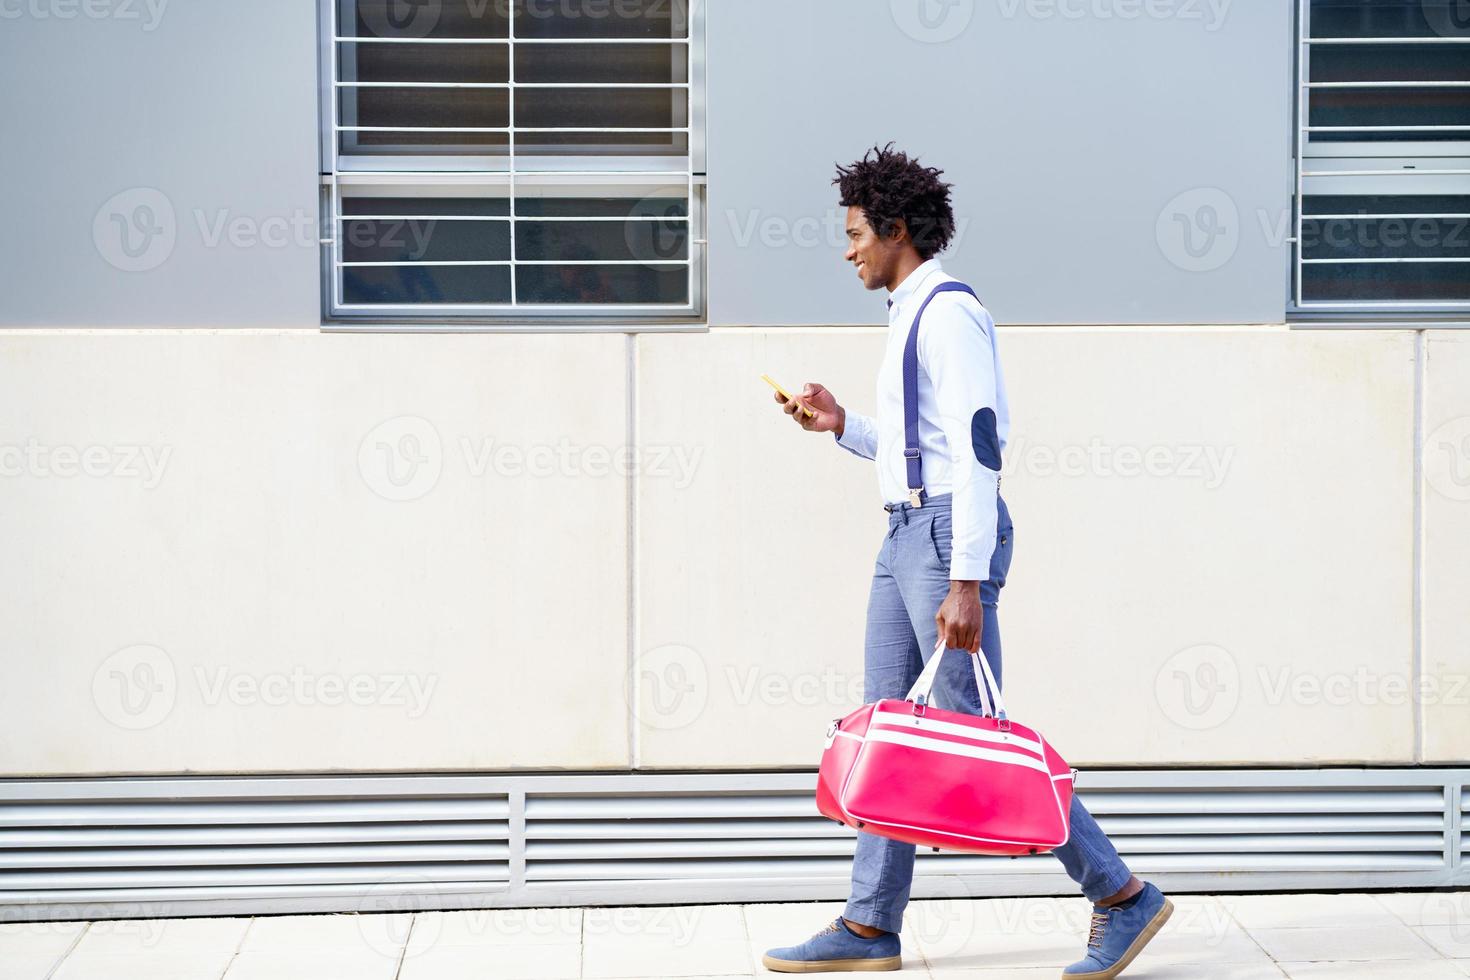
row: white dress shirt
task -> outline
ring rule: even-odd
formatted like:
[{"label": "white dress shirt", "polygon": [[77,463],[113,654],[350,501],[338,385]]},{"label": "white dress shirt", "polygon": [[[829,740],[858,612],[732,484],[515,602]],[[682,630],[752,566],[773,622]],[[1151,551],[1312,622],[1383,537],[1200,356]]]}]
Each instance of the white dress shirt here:
[{"label": "white dress shirt", "polygon": [[[924,487],[928,497],[952,493],[952,580],[986,580],[996,539],[999,453],[1007,444],[1009,413],[992,316],[977,300],[962,292],[944,292],[935,297],[923,315],[918,335],[918,429]],[[877,419],[848,411],[839,445],[857,455],[877,461],[880,493],[886,503],[897,504],[909,501],[905,461],[902,365],[905,343],[916,312],[937,284],[954,279],[944,273],[937,259],[930,259],[918,267],[891,293],[886,351],[877,378]],[[980,431],[989,427],[987,408],[994,414],[994,445]]]}]

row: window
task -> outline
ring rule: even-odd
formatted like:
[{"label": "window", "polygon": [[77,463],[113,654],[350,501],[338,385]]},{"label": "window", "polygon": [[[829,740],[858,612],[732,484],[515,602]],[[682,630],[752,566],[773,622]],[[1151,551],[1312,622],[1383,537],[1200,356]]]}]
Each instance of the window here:
[{"label": "window", "polygon": [[1296,244],[1293,281],[1295,310],[1377,313],[1470,311],[1470,7],[1461,0],[1300,0],[1299,17]]},{"label": "window", "polygon": [[688,320],[702,314],[702,23],[699,0],[323,0],[323,211],[330,223],[323,245],[325,313],[332,321],[561,320],[571,321]]}]

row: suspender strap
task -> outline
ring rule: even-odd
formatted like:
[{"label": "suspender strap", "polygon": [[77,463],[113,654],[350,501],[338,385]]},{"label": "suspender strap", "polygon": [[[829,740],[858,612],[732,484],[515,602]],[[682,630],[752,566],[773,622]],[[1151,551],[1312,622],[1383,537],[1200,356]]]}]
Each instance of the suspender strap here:
[{"label": "suspender strap", "polygon": [[906,340],[902,368],[904,414],[906,479],[911,505],[920,507],[927,498],[923,488],[918,427],[918,359],[917,346],[920,321],[926,309],[936,296],[944,292],[964,292],[979,300],[970,286],[960,282],[949,281],[941,283],[933,289],[920,306]]}]

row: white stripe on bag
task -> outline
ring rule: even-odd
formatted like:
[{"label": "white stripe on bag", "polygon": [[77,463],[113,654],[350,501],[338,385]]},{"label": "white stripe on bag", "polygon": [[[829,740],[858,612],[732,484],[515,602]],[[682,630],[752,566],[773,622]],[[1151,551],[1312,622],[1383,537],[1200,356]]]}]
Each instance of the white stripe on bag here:
[{"label": "white stripe on bag", "polygon": [[1043,764],[1029,757],[1015,753],[994,750],[890,730],[874,730],[870,728],[865,738],[869,742],[885,742],[945,754],[1025,767],[1050,776],[1050,770]]},{"label": "white stripe on bag", "polygon": [[920,730],[926,729],[947,734],[1022,747],[1044,756],[1043,748],[1040,742],[1017,735],[986,731],[959,724],[897,712],[874,712],[871,724],[897,725]]}]

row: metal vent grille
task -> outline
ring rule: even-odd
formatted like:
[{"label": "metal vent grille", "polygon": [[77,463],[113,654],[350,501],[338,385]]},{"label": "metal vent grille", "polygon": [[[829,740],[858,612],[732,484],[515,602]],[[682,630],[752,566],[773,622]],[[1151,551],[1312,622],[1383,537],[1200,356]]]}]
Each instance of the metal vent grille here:
[{"label": "metal vent grille", "polygon": [[[845,896],[853,833],[816,814],[811,773],[635,774],[609,775],[221,777],[0,780],[0,920],[269,912],[836,899]],[[1084,800],[1133,868],[1176,891],[1436,887],[1470,884],[1462,858],[1470,809],[1467,769],[1086,772],[1078,785]],[[1070,894],[1076,890],[1050,855],[1012,859],[924,852],[919,855],[915,896]]]},{"label": "metal vent grille", "polygon": [[853,833],[816,813],[810,788],[782,792],[678,794],[631,794],[614,797],[590,795],[528,795],[526,802],[526,872],[528,881],[662,880],[684,878],[825,876],[844,873],[851,860]]},{"label": "metal vent grille", "polygon": [[371,778],[337,779],[35,781],[0,785],[0,905],[27,907],[56,902],[97,903],[154,899],[177,906],[195,898],[237,895],[266,899],[362,892],[391,876],[505,887],[510,879],[509,803],[506,794],[429,796],[416,780],[394,780],[396,787],[375,786]]}]

